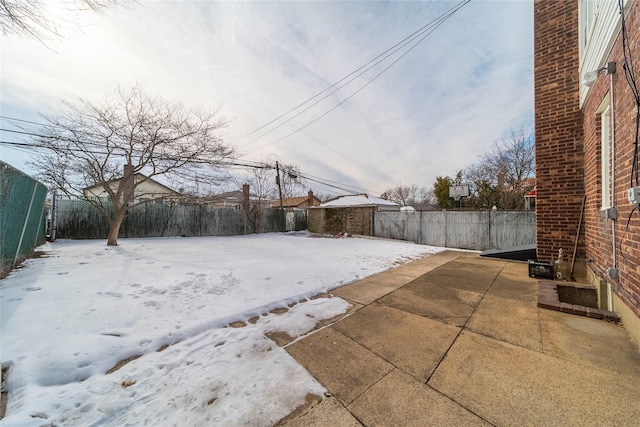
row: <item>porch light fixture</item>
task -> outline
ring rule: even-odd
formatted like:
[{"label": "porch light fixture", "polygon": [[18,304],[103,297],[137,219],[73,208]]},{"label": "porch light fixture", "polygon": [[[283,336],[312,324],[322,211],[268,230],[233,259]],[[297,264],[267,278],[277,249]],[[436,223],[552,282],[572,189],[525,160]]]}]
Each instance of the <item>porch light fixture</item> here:
[{"label": "porch light fixture", "polygon": [[615,73],[616,67],[616,62],[608,62],[605,66],[597,70],[585,73],[581,83],[585,86],[590,87],[594,84],[600,74],[604,72],[609,75]]}]

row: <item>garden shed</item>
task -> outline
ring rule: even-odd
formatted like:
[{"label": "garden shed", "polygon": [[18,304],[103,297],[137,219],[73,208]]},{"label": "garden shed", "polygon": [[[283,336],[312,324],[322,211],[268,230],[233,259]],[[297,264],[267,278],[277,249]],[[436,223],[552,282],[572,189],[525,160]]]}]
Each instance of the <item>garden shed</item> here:
[{"label": "garden shed", "polygon": [[308,229],[310,232],[323,234],[334,234],[345,233],[363,235],[373,235],[373,212],[382,210],[387,211],[399,211],[401,206],[394,202],[365,194],[356,194],[337,197],[319,205],[308,209]]}]

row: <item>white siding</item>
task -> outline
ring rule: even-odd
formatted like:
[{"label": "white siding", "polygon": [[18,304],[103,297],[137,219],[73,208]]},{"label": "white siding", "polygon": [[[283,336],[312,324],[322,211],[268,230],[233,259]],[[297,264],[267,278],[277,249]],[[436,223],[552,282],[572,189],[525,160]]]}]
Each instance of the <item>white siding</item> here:
[{"label": "white siding", "polygon": [[[582,81],[587,72],[598,70],[606,65],[606,60],[611,50],[621,28],[618,0],[579,0],[579,30],[580,80]],[[580,106],[582,107],[591,88],[580,84]],[[623,0],[626,14],[636,0]],[[619,69],[621,64],[617,64]]]}]

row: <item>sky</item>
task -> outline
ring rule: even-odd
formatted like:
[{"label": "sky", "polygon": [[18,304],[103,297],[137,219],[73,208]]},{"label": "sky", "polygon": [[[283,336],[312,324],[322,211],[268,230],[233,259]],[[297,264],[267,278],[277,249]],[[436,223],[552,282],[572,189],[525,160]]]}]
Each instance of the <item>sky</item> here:
[{"label": "sky", "polygon": [[[119,246],[106,247],[103,240],[58,241],[38,247],[46,256],[29,260],[2,280],[0,299],[2,368],[7,368],[8,407],[2,426],[81,425],[152,425],[271,426],[304,403],[308,393],[323,398],[326,390],[280,346],[268,338],[270,333],[295,339],[311,332],[317,323],[346,313],[351,304],[338,297],[311,298],[337,287],[443,249],[406,242],[357,238],[313,238],[304,233],[290,233],[221,237],[119,239]],[[133,356],[141,356],[108,374],[118,362]],[[228,327],[235,322],[244,322],[245,327]]]},{"label": "sky", "polygon": [[[55,114],[62,109],[62,100],[76,102],[79,97],[98,102],[120,85],[127,87],[138,83],[151,95],[206,108],[222,107],[221,116],[231,121],[220,135],[235,147],[243,160],[297,165],[304,174],[338,185],[351,192],[366,192],[376,195],[401,184],[431,187],[437,176],[452,175],[475,162],[493,143],[518,128],[531,129],[533,125],[533,2],[472,0],[409,51],[408,46],[367,71],[288,122],[279,121],[252,134],[257,129],[332,86],[452,8],[459,1],[140,1],[94,14],[56,10],[64,37],[41,43],[23,36],[3,36],[1,48],[1,116],[41,122],[38,113]],[[2,160],[30,174],[26,153],[0,144]],[[21,141],[18,135],[1,132],[1,141]],[[310,185],[317,193],[332,190],[315,182]],[[9,120],[2,118],[2,128],[10,128]]]}]

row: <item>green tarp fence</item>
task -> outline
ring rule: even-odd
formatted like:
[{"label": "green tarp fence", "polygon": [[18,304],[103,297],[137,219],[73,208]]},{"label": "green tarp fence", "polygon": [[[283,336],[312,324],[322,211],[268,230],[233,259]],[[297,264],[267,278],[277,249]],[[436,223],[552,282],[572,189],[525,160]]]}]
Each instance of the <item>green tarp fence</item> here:
[{"label": "green tarp fence", "polygon": [[31,253],[33,249],[45,242],[45,203],[47,192],[46,186],[25,174],[5,163],[0,160],[0,273],[4,274],[18,262]]}]

